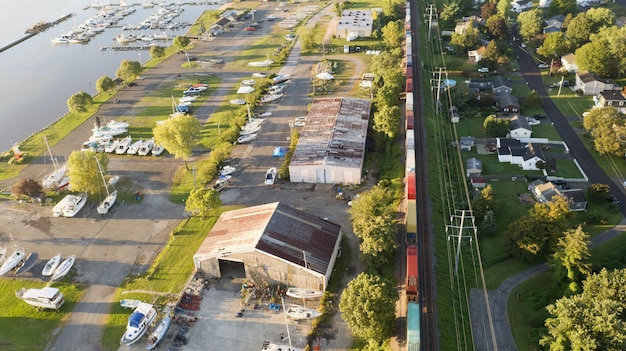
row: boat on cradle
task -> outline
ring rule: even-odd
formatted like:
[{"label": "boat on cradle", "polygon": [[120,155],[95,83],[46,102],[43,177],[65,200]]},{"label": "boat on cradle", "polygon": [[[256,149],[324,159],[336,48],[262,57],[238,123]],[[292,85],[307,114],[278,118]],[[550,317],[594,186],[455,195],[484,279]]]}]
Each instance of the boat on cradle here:
[{"label": "boat on cradle", "polygon": [[65,276],[69,272],[73,265],[76,259],[76,255],[72,255],[68,257],[55,269],[55,270],[51,278],[51,280],[57,280]]},{"label": "boat on cradle", "polygon": [[116,129],[125,129],[129,127],[129,123],[125,122],[121,122],[114,120],[112,120],[106,124],[106,126]]},{"label": "boat on cradle", "polygon": [[271,86],[268,91],[268,94],[279,94],[284,92],[286,86],[284,85],[274,85],[276,86]]},{"label": "boat on cradle", "polygon": [[153,148],[151,152],[153,156],[159,156],[164,151],[164,147],[161,145],[155,143]]},{"label": "boat on cradle", "polygon": [[149,154],[152,150],[154,146],[154,137],[143,142],[138,151],[138,154],[142,156],[145,156]]},{"label": "boat on cradle", "polygon": [[260,78],[267,78],[268,74],[263,72],[256,72],[252,74],[253,77]]},{"label": "boat on cradle", "polygon": [[127,154],[132,155],[136,155],[139,150],[139,149],[143,143],[143,141],[144,140],[140,139],[129,146],[126,152]]},{"label": "boat on cradle", "polygon": [[255,125],[253,126],[245,127],[238,133],[242,136],[243,136],[256,133],[261,130],[261,125]]},{"label": "boat on cradle", "polygon": [[303,288],[289,288],[286,293],[286,295],[291,297],[304,299],[311,298],[315,298],[322,297],[324,293],[323,291]]},{"label": "boat on cradle", "polygon": [[119,181],[120,177],[118,176],[113,176],[108,180],[108,184],[111,185],[113,185],[117,183]]},{"label": "boat on cradle", "polygon": [[189,107],[193,104],[191,103],[193,102],[187,101],[183,102],[179,102],[177,105],[177,106],[182,107]]},{"label": "boat on cradle", "polygon": [[152,350],[156,348],[159,344],[165,337],[170,327],[171,321],[171,317],[168,312],[165,317],[161,320],[157,326],[152,332],[148,334],[148,340],[146,346],[146,350]]},{"label": "boat on cradle", "polygon": [[6,261],[0,267],[0,276],[4,275],[8,272],[12,270],[24,259],[25,253],[24,249],[16,247],[15,246],[14,251],[11,255],[7,257]]},{"label": "boat on cradle", "polygon": [[44,189],[57,188],[61,188],[66,187],[69,183],[69,177],[66,175],[67,171],[67,165],[59,165],[56,159],[53,155],[46,136],[44,139],[45,145],[50,156],[50,159],[55,170],[45,176],[42,181],[42,185]]},{"label": "boat on cradle", "polygon": [[17,269],[16,274],[17,275],[21,275],[30,271],[37,262],[38,260],[38,253],[36,252],[32,252],[32,253],[28,255],[26,259],[23,262],[21,266]]},{"label": "boat on cradle", "polygon": [[104,152],[105,148],[105,143],[108,141],[87,141],[83,143],[81,147],[81,151],[91,151],[101,153],[99,152]]},{"label": "boat on cradle", "polygon": [[280,93],[276,94],[269,94],[265,95],[260,99],[261,103],[268,103],[273,102],[283,97],[284,95],[283,93]]},{"label": "boat on cradle", "polygon": [[94,136],[117,136],[128,132],[126,128],[116,128],[106,125],[98,127],[97,125],[92,128],[92,132]]},{"label": "boat on cradle", "polygon": [[106,142],[104,151],[107,153],[111,153],[114,152],[119,144],[120,140],[118,139],[113,139],[115,140],[110,140],[107,142]]},{"label": "boat on cradle", "polygon": [[266,172],[264,184],[268,186],[272,186],[274,184],[276,177],[276,172],[277,174],[276,168],[272,167]]},{"label": "boat on cradle", "polygon": [[246,104],[246,101],[242,99],[233,99],[228,101],[230,102],[228,103],[235,105],[242,105]]},{"label": "boat on cradle", "polygon": [[107,195],[103,201],[99,204],[97,208],[97,212],[102,215],[107,214],[110,208],[115,204],[118,192],[115,189],[113,192],[109,192],[109,184],[106,180],[104,176],[103,170],[99,161],[97,157],[95,157],[103,183],[107,193]]},{"label": "boat on cradle", "polygon": [[59,265],[61,261],[61,254],[59,253],[53,257],[47,262],[42,271],[42,276],[51,276],[55,270],[56,270]]},{"label": "boat on cradle", "polygon": [[45,287],[41,289],[31,288],[32,289],[23,288],[15,292],[16,296],[32,306],[43,309],[50,309],[57,310],[64,304],[64,297],[58,288],[50,287]]},{"label": "boat on cradle", "polygon": [[141,302],[129,317],[126,330],[119,343],[130,346],[137,342],[142,336],[146,334],[148,328],[156,318],[157,313],[152,304]]},{"label": "boat on cradle", "polygon": [[125,154],[129,148],[132,142],[132,138],[129,136],[127,136],[119,141],[118,145],[115,150],[115,153],[118,154]]},{"label": "boat on cradle", "polygon": [[76,195],[67,195],[72,196],[66,207],[65,206],[62,210],[61,216],[71,218],[75,216],[85,204],[88,196],[87,192]]},{"label": "boat on cradle", "polygon": [[261,118],[270,117],[272,114],[272,112],[264,112],[259,114],[255,116],[259,117],[257,118]]},{"label": "boat on cradle", "polygon": [[238,143],[245,143],[253,140],[257,138],[258,134],[256,133],[252,134],[251,134],[240,136],[237,140]]},{"label": "boat on cradle", "polygon": [[300,306],[290,306],[292,307],[287,307],[285,312],[287,316],[294,320],[299,320],[310,319],[318,317],[322,314],[318,311]]},{"label": "boat on cradle", "polygon": [[285,82],[286,82],[291,79],[291,76],[287,74],[288,75],[279,75],[275,77],[272,80],[274,85],[275,84],[279,84]]},{"label": "boat on cradle", "polygon": [[127,299],[124,299],[120,300],[120,306],[124,308],[130,308],[134,309],[137,308],[142,301],[141,300]]}]

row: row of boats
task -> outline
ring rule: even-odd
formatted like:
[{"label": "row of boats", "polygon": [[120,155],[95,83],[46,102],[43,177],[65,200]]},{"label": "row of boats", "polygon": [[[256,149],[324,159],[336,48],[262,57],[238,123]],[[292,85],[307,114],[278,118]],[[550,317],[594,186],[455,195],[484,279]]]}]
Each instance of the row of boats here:
[{"label": "row of boats", "polygon": [[65,33],[51,40],[53,43],[58,44],[74,43],[83,44],[89,42],[92,37],[105,31],[105,29],[115,25],[125,17],[135,12],[135,8],[131,6],[125,7],[114,7],[108,6],[103,8],[95,15],[89,18],[81,24],[75,26]]}]

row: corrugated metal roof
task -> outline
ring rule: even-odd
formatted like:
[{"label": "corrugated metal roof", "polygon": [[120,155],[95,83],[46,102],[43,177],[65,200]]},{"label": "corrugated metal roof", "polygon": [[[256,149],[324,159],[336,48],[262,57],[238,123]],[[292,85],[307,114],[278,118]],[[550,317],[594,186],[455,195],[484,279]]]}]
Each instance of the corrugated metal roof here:
[{"label": "corrugated metal roof", "polygon": [[326,273],[341,229],[340,225],[325,220],[319,217],[276,202],[227,212],[222,214],[193,258],[205,259],[222,256],[226,256],[230,253],[258,250],[304,267],[304,255],[306,251],[306,262],[309,269],[322,274]]},{"label": "corrugated metal roof", "polygon": [[370,100],[351,98],[325,98],[314,100],[305,125],[300,137],[291,162],[292,166],[317,165],[330,165],[339,167],[360,168],[362,164],[365,150],[365,144],[371,104]]}]

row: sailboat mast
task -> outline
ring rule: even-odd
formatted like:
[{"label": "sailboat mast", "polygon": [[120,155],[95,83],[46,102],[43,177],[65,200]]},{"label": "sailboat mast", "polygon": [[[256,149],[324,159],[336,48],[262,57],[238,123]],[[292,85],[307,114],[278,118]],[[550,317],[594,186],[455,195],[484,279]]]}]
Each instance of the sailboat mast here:
[{"label": "sailboat mast", "polygon": [[110,195],[108,187],[108,185],[105,179],[104,174],[97,156],[94,156],[94,157],[96,160],[97,165],[103,181],[103,183],[105,187],[107,194],[107,196]]},{"label": "sailboat mast", "polygon": [[284,316],[287,332],[287,336],[289,344],[289,350],[291,351],[292,349],[292,345],[290,335],[289,327],[288,322],[285,305],[283,296],[281,296],[281,300],[283,308]]},{"label": "sailboat mast", "polygon": [[48,152],[50,156],[51,161],[55,170],[59,169],[58,168],[56,161],[56,160],[53,155],[46,136],[44,136],[44,141]]}]

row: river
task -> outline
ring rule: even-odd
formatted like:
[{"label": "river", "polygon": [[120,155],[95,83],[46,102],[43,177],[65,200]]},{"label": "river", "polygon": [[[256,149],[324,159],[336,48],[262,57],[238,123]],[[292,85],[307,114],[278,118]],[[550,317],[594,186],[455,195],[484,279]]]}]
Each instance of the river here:
[{"label": "river", "polygon": [[[0,151],[7,150],[15,143],[23,140],[33,133],[41,130],[68,112],[66,103],[70,96],[80,91],[96,94],[95,83],[102,76],[114,77],[121,62],[125,59],[144,62],[149,58],[149,51],[132,51],[128,52],[100,51],[101,46],[119,46],[114,39],[119,33],[126,32],[121,28],[109,28],[92,38],[88,44],[53,44],[51,40],[97,14],[99,10],[89,6],[98,1],[82,0],[4,0],[0,20],[2,27],[0,34],[0,47],[4,46],[23,37],[26,29],[41,21],[51,22],[73,12],[74,17],[7,50],[0,53],[0,67],[2,67],[2,78],[0,82],[2,109],[0,116]],[[203,11],[217,9],[219,5],[194,5],[179,2],[185,10],[173,21],[194,23]],[[136,11],[119,22],[119,27],[128,24],[136,25],[158,11],[158,6],[151,8],[143,8],[139,2],[134,5]],[[186,33],[188,26],[179,30],[166,30],[170,37]],[[164,32],[148,30],[132,32],[150,34]],[[101,4],[111,4],[111,1],[100,1]]]}]

